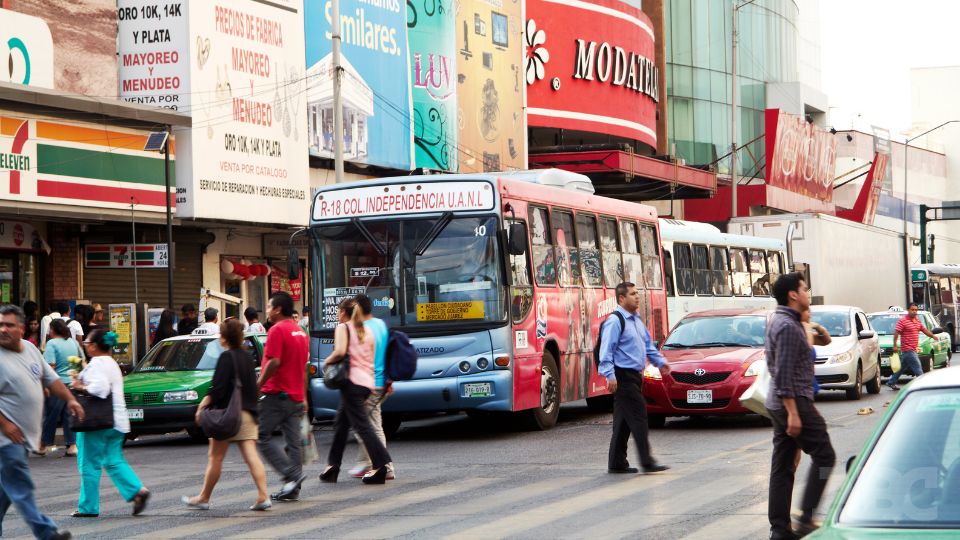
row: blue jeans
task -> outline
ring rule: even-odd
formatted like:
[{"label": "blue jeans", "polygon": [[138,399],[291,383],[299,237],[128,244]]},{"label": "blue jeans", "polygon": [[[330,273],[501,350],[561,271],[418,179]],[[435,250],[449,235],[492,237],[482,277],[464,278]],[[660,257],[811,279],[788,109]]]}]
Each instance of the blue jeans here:
[{"label": "blue jeans", "polygon": [[888,381],[888,385],[896,385],[901,375],[905,372],[911,372],[916,378],[923,374],[922,367],[919,360],[918,354],[914,351],[904,351],[900,353],[901,363],[901,369],[892,375]]},{"label": "blue jeans", "polygon": [[102,471],[106,470],[117,489],[125,501],[131,502],[144,486],[123,456],[122,451],[124,434],[112,428],[94,431],[82,432],[78,434],[78,467],[81,478],[80,496],[77,510],[82,513],[99,514],[100,484]]},{"label": "blue jeans", "polygon": [[34,496],[34,488],[27,461],[27,448],[21,444],[9,444],[0,448],[0,527],[2,527],[2,520],[12,503],[16,508],[20,515],[30,527],[35,537],[42,540],[49,539],[57,533],[57,525],[37,508]]},{"label": "blue jeans", "polygon": [[70,428],[70,417],[69,412],[66,406],[66,402],[55,396],[51,395],[45,399],[44,410],[44,415],[41,442],[44,446],[54,445],[55,439],[55,434],[58,423],[62,424],[63,432],[64,444],[68,446],[75,444],[76,438],[75,434]]}]

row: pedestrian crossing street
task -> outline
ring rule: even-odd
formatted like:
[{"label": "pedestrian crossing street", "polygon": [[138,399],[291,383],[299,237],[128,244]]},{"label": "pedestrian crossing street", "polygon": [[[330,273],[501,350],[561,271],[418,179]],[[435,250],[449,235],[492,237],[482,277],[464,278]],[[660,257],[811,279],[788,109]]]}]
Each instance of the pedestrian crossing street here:
[{"label": "pedestrian crossing street", "polygon": [[[420,463],[398,467],[398,479],[383,486],[366,486],[342,472],[338,484],[321,484],[316,477],[321,465],[310,465],[299,503],[278,503],[267,513],[246,511],[256,496],[251,481],[238,455],[231,455],[207,512],[185,509],[179,496],[196,494],[202,481],[203,463],[166,464],[134,465],[154,495],[143,516],[130,517],[130,505],[122,501],[105,476],[100,519],[81,519],[68,517],[76,503],[78,481],[72,460],[33,465],[40,507],[61,526],[81,538],[380,538],[403,537],[442,538],[535,538],[550,537],[603,539],[626,538],[755,539],[766,538],[767,449],[759,441],[723,455],[697,461],[671,463],[672,470],[656,475],[608,475],[594,464],[562,468],[548,463],[495,466],[431,467]],[[29,537],[29,531],[13,510],[3,522],[6,537]],[[723,475],[715,473],[717,458],[724,461]],[[270,486],[275,489],[280,482],[270,473]]]}]

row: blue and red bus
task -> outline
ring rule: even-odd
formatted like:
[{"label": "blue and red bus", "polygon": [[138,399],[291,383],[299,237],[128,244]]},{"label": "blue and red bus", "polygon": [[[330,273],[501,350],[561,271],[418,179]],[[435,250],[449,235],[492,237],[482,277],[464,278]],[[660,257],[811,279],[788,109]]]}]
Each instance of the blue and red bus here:
[{"label": "blue and red bus", "polygon": [[[593,195],[588,177],[548,168],[529,172],[396,177],[322,187],[313,200],[309,232],[314,295],[312,325],[314,374],[331,350],[339,301],[362,291],[373,299],[375,316],[409,335],[420,356],[414,379],[395,383],[393,393],[383,404],[386,430],[393,431],[404,416],[445,411],[516,413],[532,428],[548,429],[556,423],[561,403],[586,399],[593,408],[610,406],[605,380],[597,374],[592,355],[600,322],[616,307],[614,287],[622,281],[634,282],[643,293],[642,314],[656,340],[662,340],[669,327],[656,211],[651,207]],[[333,416],[340,394],[325,388],[319,376],[309,380],[314,417]]]}]

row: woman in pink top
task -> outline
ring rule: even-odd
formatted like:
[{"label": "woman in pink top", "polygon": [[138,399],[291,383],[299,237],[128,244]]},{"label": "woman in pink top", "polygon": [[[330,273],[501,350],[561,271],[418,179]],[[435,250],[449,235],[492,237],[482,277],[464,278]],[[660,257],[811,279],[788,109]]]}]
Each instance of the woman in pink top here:
[{"label": "woman in pink top", "polygon": [[388,470],[386,465],[392,461],[385,447],[376,435],[369,418],[365,402],[376,386],[374,374],[375,336],[366,330],[363,321],[371,316],[372,304],[371,299],[362,293],[352,299],[348,298],[341,302],[338,313],[340,322],[334,333],[334,349],[324,364],[332,364],[348,359],[350,367],[348,380],[340,387],[341,397],[334,425],[334,436],[329,453],[327,466],[320,476],[320,481],[336,483],[350,427],[354,430],[361,439],[371,458],[373,469],[361,478],[364,484],[384,484]]}]

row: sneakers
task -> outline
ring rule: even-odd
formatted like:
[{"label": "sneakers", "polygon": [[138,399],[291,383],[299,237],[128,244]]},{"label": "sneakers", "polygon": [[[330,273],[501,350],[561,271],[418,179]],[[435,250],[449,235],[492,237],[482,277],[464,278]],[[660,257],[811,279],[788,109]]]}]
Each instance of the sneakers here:
[{"label": "sneakers", "polygon": [[301,484],[306,480],[306,475],[301,473],[299,477],[296,479],[285,483],[282,488],[277,494],[277,500],[287,500],[283,498],[295,492],[299,494]]},{"label": "sneakers", "polygon": [[889,384],[889,382],[886,386],[892,390],[897,391],[901,388],[898,385],[894,384]]},{"label": "sneakers", "polygon": [[300,489],[298,488],[293,491],[288,493],[283,493],[282,491],[271,494],[270,498],[274,501],[283,502],[296,502],[300,500]]}]

